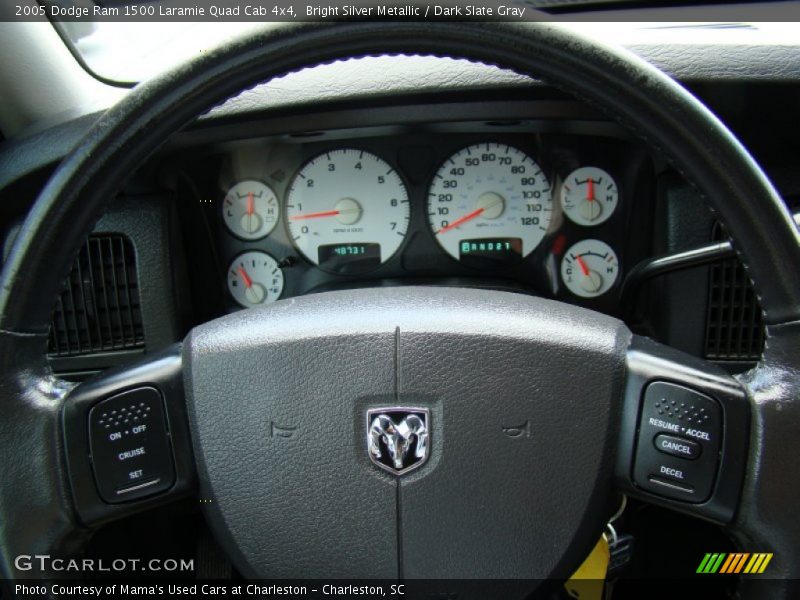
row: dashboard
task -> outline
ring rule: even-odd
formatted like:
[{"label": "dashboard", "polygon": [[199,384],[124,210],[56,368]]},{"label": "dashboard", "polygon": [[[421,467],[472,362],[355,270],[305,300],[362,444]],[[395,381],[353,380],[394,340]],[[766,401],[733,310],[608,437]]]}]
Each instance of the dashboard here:
[{"label": "dashboard", "polygon": [[619,291],[626,272],[648,254],[656,165],[645,149],[611,124],[537,119],[534,113],[527,119],[501,118],[329,129],[225,140],[183,148],[162,162],[165,177],[183,187],[184,202],[202,208],[202,227],[208,232],[215,268],[199,274],[220,290],[226,312],[259,306],[281,299],[327,290],[369,286],[452,285],[519,291],[579,304],[610,314],[620,314]]}]

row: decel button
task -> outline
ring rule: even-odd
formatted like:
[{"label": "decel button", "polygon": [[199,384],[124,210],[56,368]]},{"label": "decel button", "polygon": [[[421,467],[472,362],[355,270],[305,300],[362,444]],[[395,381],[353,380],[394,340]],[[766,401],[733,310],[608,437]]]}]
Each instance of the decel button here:
[{"label": "decel button", "polygon": [[657,450],[663,453],[688,459],[693,460],[699,457],[701,452],[701,446],[696,442],[682,438],[665,434],[659,434],[654,439],[654,444]]},{"label": "decel button", "polygon": [[90,451],[98,492],[103,500],[110,503],[122,503],[167,490],[173,485],[175,477],[172,452],[162,398],[158,390],[151,387],[143,387],[121,393],[100,402],[91,409],[89,416]]}]

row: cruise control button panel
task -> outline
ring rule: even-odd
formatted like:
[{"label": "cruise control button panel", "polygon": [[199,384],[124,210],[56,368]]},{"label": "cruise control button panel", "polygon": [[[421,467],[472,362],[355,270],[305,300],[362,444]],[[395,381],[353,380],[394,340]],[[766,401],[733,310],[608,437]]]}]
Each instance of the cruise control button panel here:
[{"label": "cruise control button panel", "polygon": [[645,390],[642,406],[633,471],[633,478],[636,485],[645,490],[664,497],[692,503],[704,503],[711,495],[718,467],[722,433],[722,410],[716,400],[686,387],[671,383],[658,381],[650,383]]},{"label": "cruise control button panel", "polygon": [[106,399],[93,406],[89,414],[89,432],[91,459],[98,491],[101,498],[108,503],[121,503],[152,495],[169,489],[175,481],[174,463],[162,397],[159,391],[152,387],[142,387],[121,393]]}]

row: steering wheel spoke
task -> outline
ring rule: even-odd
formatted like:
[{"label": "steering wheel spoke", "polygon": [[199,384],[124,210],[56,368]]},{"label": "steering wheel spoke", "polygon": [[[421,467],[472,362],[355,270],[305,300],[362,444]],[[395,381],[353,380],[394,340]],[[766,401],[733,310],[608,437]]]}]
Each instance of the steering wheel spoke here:
[{"label": "steering wheel spoke", "polygon": [[627,372],[620,425],[620,434],[615,477],[618,487],[632,496],[682,512],[724,524],[733,522],[741,491],[747,457],[749,422],[749,406],[745,391],[737,380],[718,366],[642,337],[634,337],[626,355]]},{"label": "steering wheel spoke", "polygon": [[65,400],[62,414],[66,459],[70,484],[78,519],[82,524],[89,527],[136,512],[157,506],[188,494],[193,490],[196,480],[186,417],[180,347],[176,345],[133,366],[110,371],[75,388]]}]

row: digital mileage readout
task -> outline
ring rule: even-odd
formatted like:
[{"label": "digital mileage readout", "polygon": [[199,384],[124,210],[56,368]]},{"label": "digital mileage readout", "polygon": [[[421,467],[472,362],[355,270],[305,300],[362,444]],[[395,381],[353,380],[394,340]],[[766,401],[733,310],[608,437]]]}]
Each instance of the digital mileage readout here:
[{"label": "digital mileage readout", "polygon": [[365,243],[345,244],[327,244],[318,246],[318,263],[321,267],[331,271],[344,274],[364,272],[378,267],[381,263],[380,243]]},{"label": "digital mileage readout", "polygon": [[518,238],[484,238],[461,240],[459,244],[459,257],[461,262],[468,265],[477,266],[495,265],[499,262],[512,262],[520,260],[522,256],[522,240]]}]

